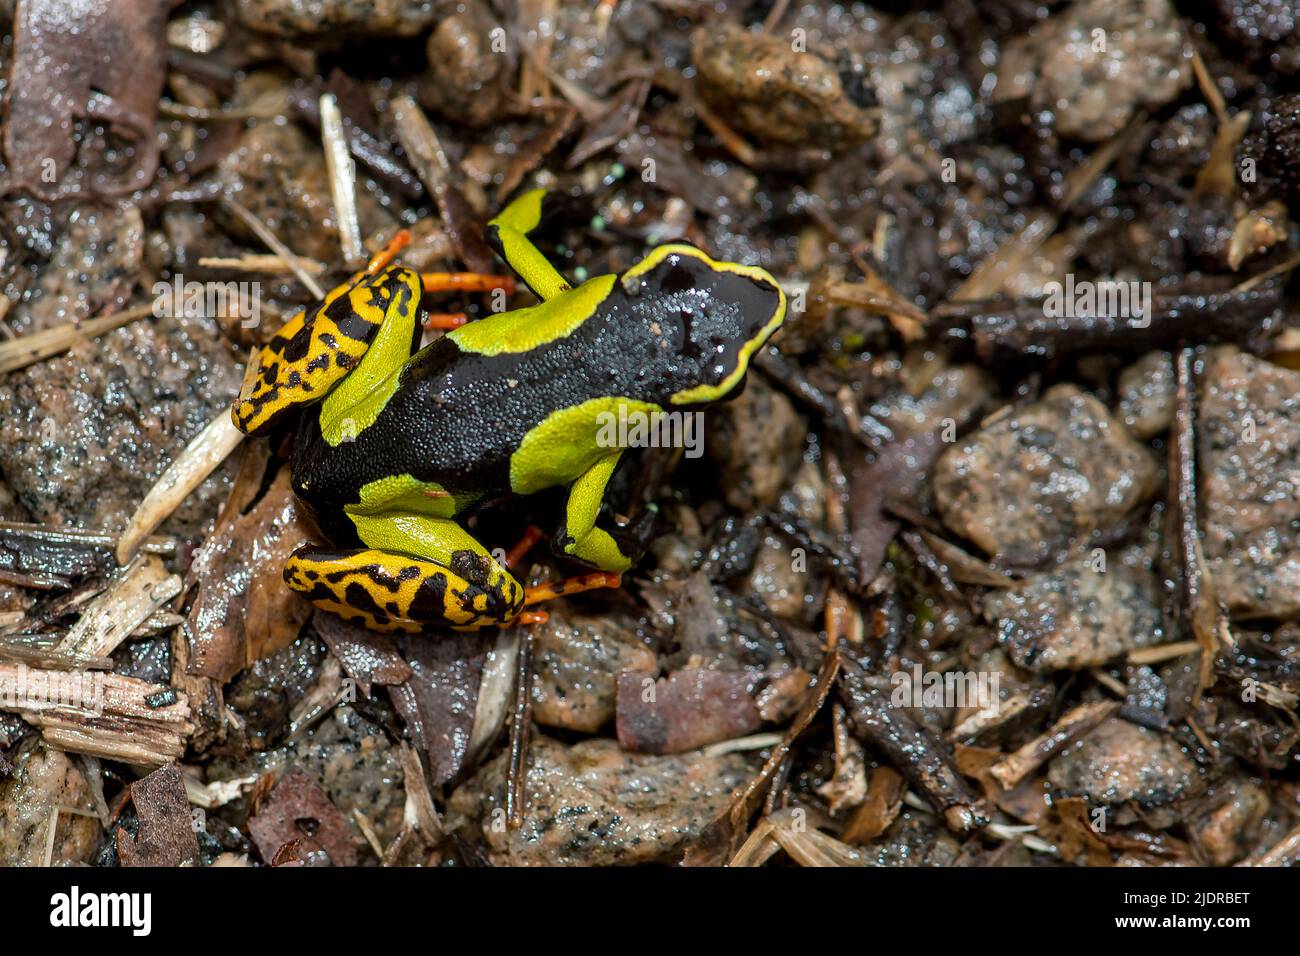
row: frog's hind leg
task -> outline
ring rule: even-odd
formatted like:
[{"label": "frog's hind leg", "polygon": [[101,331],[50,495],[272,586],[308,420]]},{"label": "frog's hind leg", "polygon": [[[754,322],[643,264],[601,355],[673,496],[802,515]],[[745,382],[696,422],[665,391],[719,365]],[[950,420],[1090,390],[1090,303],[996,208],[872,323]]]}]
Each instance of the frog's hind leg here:
[{"label": "frog's hind leg", "polygon": [[[421,281],[414,272],[399,266],[388,266],[376,274],[362,273],[331,291],[320,304],[302,312],[285,324],[257,356],[257,368],[251,386],[232,409],[235,425],[248,435],[268,432],[293,409],[325,398],[364,364],[374,373],[353,384],[354,389],[373,385],[382,367],[386,373],[409,357],[420,335],[416,318],[421,296]],[[378,353],[378,361],[362,362],[373,353]]]},{"label": "frog's hind leg", "polygon": [[506,206],[499,215],[488,223],[485,238],[523,282],[542,300],[550,299],[570,289],[570,284],[539,250],[528,237],[545,219],[551,195],[546,189],[536,189],[522,194]]},{"label": "frog's hind leg", "polygon": [[310,547],[298,549],[285,565],[285,580],[318,607],[377,631],[418,633],[431,626],[468,630],[511,623],[524,607],[525,593],[521,585],[487,550],[453,520],[412,513],[401,513],[376,516],[352,516],[365,549],[341,550]]}]

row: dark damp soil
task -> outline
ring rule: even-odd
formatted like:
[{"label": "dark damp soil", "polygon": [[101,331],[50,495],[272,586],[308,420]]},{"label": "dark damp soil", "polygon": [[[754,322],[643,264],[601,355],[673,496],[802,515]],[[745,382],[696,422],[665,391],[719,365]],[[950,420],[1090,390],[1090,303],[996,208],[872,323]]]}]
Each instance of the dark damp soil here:
[{"label": "dark damp soil", "polygon": [[[75,35],[55,17],[15,19],[14,2],[0,2],[5,109],[0,187],[0,687],[18,674],[101,675],[136,708],[112,718],[74,711],[75,735],[23,704],[0,703],[0,863],[126,865],[562,865],[779,863],[899,866],[1084,866],[1295,862],[1300,648],[1300,327],[1292,270],[1300,261],[1300,12],[1292,0],[852,3],[755,0],[182,2],[163,17],[149,0],[94,0]],[[320,538],[290,491],[288,431],[246,442],[170,510],[145,557],[119,570],[113,543],[167,468],[238,395],[248,354],[407,227],[406,265],[425,271],[501,271],[480,235],[510,197],[539,185],[560,197],[536,243],[573,282],[630,267],[656,245],[680,240],[775,275],[791,301],[786,325],[753,359],[744,392],[705,411],[695,445],[631,450],[610,486],[608,521],[654,523],[649,548],[620,588],[552,602],[546,623],[477,634],[374,635],[312,608],[282,585],[279,567],[296,546]],[[348,261],[323,131],[322,94],[334,97],[353,166],[359,255]],[[562,494],[499,503],[469,519],[482,542],[508,549],[531,524],[554,528]],[[423,310],[477,317],[534,303],[524,289],[495,304],[490,294],[429,293]],[[520,572],[532,582],[576,573],[539,544]],[[12,360],[49,334],[66,336],[51,354]],[[107,332],[87,324],[143,306],[142,314]],[[180,288],[182,308],[147,307]],[[426,118],[437,148],[419,147]]]}]

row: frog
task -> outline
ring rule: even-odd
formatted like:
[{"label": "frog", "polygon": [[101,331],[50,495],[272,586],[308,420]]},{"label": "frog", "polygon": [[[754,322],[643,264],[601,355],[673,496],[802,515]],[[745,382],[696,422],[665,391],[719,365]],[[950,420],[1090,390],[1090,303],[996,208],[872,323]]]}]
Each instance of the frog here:
[{"label": "frog", "polygon": [[[381,256],[285,324],[257,354],[250,384],[232,406],[233,424],[248,436],[270,434],[293,417],[289,474],[297,500],[328,543],[299,546],[284,563],[284,581],[318,608],[379,633],[471,631],[544,619],[535,604],[587,588],[617,586],[648,546],[653,509],[622,525],[607,516],[606,491],[627,450],[611,440],[606,417],[696,411],[739,394],[754,357],[784,322],[788,300],[779,283],[762,267],[716,260],[691,243],[671,242],[655,246],[630,268],[571,284],[537,246],[536,232],[566,205],[547,189],[532,189],[512,201],[486,225],[486,241],[537,300],[536,304],[492,313],[449,330],[422,347],[422,276]],[[535,494],[564,488],[562,512],[550,543],[557,556],[596,570],[555,584],[521,586],[504,554],[487,549],[466,527],[466,515],[510,498]]]}]

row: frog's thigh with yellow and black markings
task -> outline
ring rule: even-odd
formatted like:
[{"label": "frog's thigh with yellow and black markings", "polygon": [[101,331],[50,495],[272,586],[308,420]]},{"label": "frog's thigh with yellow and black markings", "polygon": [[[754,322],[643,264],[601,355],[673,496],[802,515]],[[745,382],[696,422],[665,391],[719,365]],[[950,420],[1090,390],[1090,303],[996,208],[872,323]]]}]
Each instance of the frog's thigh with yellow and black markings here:
[{"label": "frog's thigh with yellow and black markings", "polygon": [[420,514],[400,512],[375,516],[352,516],[365,549],[341,550],[308,546],[297,550],[285,565],[285,581],[320,608],[377,631],[417,633],[432,625],[467,631],[511,622],[523,608],[524,588],[472,536],[452,520]]}]

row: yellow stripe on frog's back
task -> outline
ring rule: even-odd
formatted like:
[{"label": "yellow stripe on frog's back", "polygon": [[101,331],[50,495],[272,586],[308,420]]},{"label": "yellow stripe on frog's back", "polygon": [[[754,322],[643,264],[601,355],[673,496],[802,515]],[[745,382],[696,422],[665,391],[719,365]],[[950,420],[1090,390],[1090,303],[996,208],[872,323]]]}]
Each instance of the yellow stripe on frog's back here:
[{"label": "yellow stripe on frog's back", "polygon": [[592,279],[578,287],[534,306],[490,316],[468,324],[447,334],[463,351],[486,355],[526,352],[545,344],[568,336],[593,315],[614,286],[617,277],[611,274]]},{"label": "yellow stripe on frog's back", "polygon": [[[617,422],[619,416],[646,415],[663,410],[658,405],[625,397],[611,396],[592,399],[551,413],[525,434],[510,460],[510,481],[512,490],[518,494],[531,494],[549,487],[566,485],[578,478],[600,459],[620,450],[614,443],[604,447],[597,439],[604,422]],[[604,414],[613,415],[612,419],[601,418]]]}]

